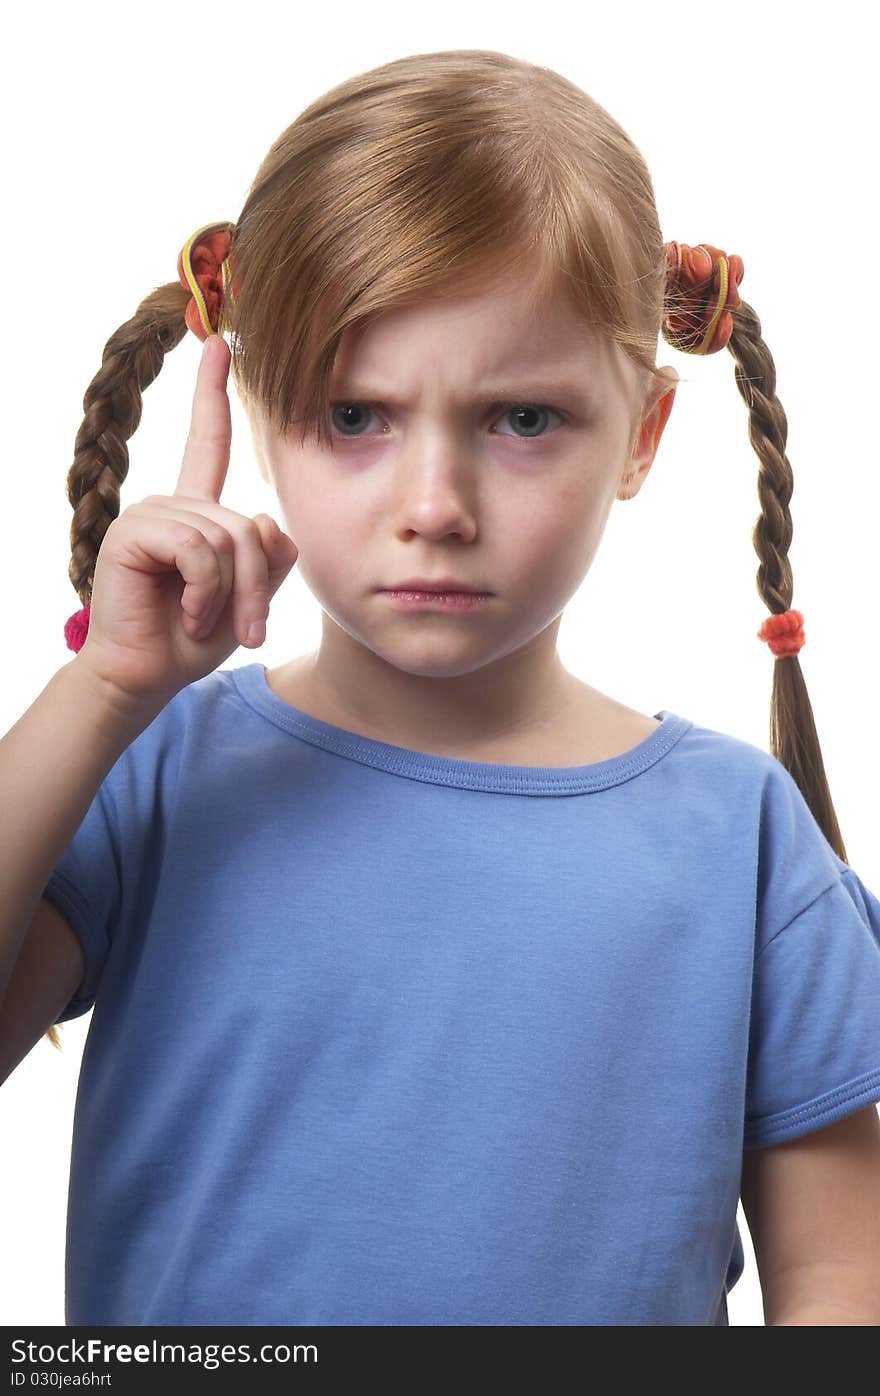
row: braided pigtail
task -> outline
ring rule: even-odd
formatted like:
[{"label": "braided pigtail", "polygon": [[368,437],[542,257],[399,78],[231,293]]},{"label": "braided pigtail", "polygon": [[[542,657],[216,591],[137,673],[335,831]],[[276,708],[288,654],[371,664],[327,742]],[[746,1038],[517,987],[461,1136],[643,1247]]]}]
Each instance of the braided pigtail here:
[{"label": "braided pigtail", "polygon": [[[753,545],[760,561],[756,579],[758,592],[772,613],[787,612],[791,605],[793,589],[792,567],[787,554],[794,534],[789,504],[793,490],[793,471],[785,450],[787,435],[787,416],[775,392],[776,372],[770,352],[762,337],[760,320],[751,306],[744,303],[733,315],[734,327],[728,346],[736,362],[735,377],[739,391],[749,407],[749,437],[759,460],[758,493],[761,511],[753,529]],[[829,788],[810,699],[798,654],[781,652],[773,664],[769,737],[771,753],[786,767],[798,785],[826,839],[843,862],[848,861]]]},{"label": "braided pigtail", "polygon": [[185,313],[192,296],[178,281],[159,286],[139,304],[134,315],[109,338],[103,350],[101,367],[86,390],[83,402],[85,415],[75,438],[74,458],[67,477],[67,495],[74,512],[70,533],[71,557],[68,574],[84,608],[90,604],[97,555],[109,525],[120,513],[120,488],[129,471],[128,441],[139,425],[142,411],[142,392],[158,375],[167,352],[178,345],[188,330]]},{"label": "braided pigtail", "polygon": [[828,784],[813,713],[798,653],[804,641],[801,612],[790,610],[794,585],[788,551],[794,534],[789,504],[793,491],[793,471],[785,452],[788,425],[785,411],[776,394],[775,364],[761,333],[761,323],[753,307],[741,300],[736,289],[744,271],[742,260],[707,244],[692,248],[674,242],[667,244],[668,297],[662,335],[675,347],[690,353],[712,353],[727,346],[734,358],[736,384],[749,409],[749,437],[759,461],[758,492],[761,510],[753,531],[753,544],[760,560],[756,581],[758,591],[771,613],[757,635],[768,642],[774,656],[769,735],[771,754],[785,767],[796,782],[825,837],[839,858],[848,862]]}]

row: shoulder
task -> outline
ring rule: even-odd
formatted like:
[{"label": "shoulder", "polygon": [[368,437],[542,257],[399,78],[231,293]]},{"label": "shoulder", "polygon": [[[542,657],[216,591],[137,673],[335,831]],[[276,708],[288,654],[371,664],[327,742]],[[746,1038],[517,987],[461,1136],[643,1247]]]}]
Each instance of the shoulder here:
[{"label": "shoulder", "polygon": [[757,818],[768,786],[784,786],[787,781],[793,783],[788,772],[769,752],[739,736],[689,719],[687,729],[677,745],[677,758],[669,770],[677,773],[678,780],[699,795],[702,803],[715,801],[720,811],[732,811],[735,815],[752,810]]}]

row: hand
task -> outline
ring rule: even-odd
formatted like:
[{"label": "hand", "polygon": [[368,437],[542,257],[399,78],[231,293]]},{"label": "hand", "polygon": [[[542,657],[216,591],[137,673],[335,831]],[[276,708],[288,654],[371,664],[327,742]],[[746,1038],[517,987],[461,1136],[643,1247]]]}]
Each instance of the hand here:
[{"label": "hand", "polygon": [[266,622],[270,602],[299,557],[295,543],[265,513],[250,519],[219,504],[230,461],[231,418],[227,387],[230,351],[222,336],[212,335],[204,343],[195,389],[190,430],[173,496],[152,495],[124,510],[106,531],[96,561],[87,638],[76,660],[127,701],[164,705],[181,689],[217,668],[240,644],[255,648],[265,637],[265,628],[256,643],[247,639],[251,622]]}]

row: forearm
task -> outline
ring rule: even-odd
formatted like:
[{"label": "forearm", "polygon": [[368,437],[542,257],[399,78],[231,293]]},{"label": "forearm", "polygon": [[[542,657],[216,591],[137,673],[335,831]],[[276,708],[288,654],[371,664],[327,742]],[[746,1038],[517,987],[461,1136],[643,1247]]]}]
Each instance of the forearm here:
[{"label": "forearm", "polygon": [[767,1326],[877,1326],[880,1322],[880,1315],[865,1308],[852,1307],[833,1301],[818,1302],[793,1309],[768,1322]]},{"label": "forearm", "polygon": [[0,742],[0,798],[3,808],[3,838],[0,842],[0,998],[1,1002],[25,935],[52,870],[84,818],[100,784],[125,749],[156,715],[153,710],[136,711],[111,700],[103,688],[94,683],[78,657],[56,673],[35,701]]}]

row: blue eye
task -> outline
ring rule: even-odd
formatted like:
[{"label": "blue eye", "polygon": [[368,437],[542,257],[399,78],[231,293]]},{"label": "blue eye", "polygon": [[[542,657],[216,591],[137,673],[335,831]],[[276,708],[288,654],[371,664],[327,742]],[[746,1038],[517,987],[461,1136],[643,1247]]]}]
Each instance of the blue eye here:
[{"label": "blue eye", "polygon": [[[337,408],[339,408],[349,418],[346,422],[347,427],[352,425],[350,418],[352,413],[356,416],[365,408],[372,410],[369,404],[354,402],[335,402],[330,404],[331,412],[331,421]],[[344,432],[340,433],[345,437],[351,435],[357,436],[365,434],[362,431],[357,431],[353,433]],[[359,425],[355,421],[354,426]]]},{"label": "blue eye", "polygon": [[[522,425],[533,428],[534,414],[550,414],[558,417],[564,422],[564,415],[551,407],[541,404],[517,403],[504,403],[503,407],[502,418],[509,413],[523,414],[527,420]],[[530,430],[528,435],[518,439],[535,439],[534,430]]]},{"label": "blue eye", "polygon": [[[527,430],[527,434],[517,438],[521,440],[537,439],[548,433],[539,431],[541,415],[545,416],[549,413],[564,422],[566,416],[556,409],[542,404],[520,403],[511,403],[495,404],[502,409],[501,417],[515,412],[526,418],[525,422],[520,422]],[[344,423],[347,427],[363,425],[364,409],[368,414],[376,411],[373,404],[355,401],[330,403],[331,418],[336,426],[344,417]],[[365,430],[348,431],[344,429],[338,433],[344,439],[355,439],[366,434]],[[334,419],[335,410],[340,408],[340,416]],[[361,416],[361,422],[351,420],[353,414],[355,418]],[[533,421],[537,413],[539,420],[537,424]]]}]

